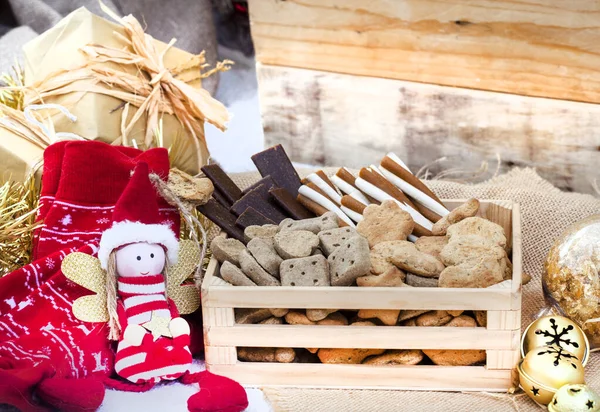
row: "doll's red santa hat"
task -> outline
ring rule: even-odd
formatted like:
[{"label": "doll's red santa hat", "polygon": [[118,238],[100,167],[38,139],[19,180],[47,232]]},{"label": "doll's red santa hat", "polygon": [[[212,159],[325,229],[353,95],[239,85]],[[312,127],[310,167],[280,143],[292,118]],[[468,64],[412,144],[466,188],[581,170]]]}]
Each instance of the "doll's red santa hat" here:
[{"label": "doll's red santa hat", "polygon": [[160,218],[156,191],[149,179],[149,171],[147,163],[139,162],[136,167],[131,179],[119,199],[114,209],[112,226],[103,233],[99,245],[98,255],[102,268],[106,270],[110,253],[114,250],[130,244],[143,242],[151,244],[158,244],[163,246],[170,263],[175,264],[178,256],[179,244],[176,236],[167,224],[162,224]]}]

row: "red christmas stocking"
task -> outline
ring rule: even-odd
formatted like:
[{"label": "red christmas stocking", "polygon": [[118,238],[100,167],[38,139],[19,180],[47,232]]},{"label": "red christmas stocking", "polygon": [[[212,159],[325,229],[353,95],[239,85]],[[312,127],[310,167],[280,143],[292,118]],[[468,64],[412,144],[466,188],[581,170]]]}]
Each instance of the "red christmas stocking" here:
[{"label": "red christmas stocking", "polygon": [[196,394],[190,397],[188,401],[188,408],[190,412],[240,412],[244,410],[248,407],[248,401],[246,393],[243,387],[238,383],[228,378],[213,374],[207,371],[186,375],[180,380],[185,384],[198,383],[200,387],[200,391]]},{"label": "red christmas stocking", "polygon": [[[164,149],[151,149],[134,157],[135,149],[114,147],[103,142],[69,142],[64,146],[58,187],[51,205],[44,208],[44,225],[38,236],[36,256],[40,258],[66,248],[77,248],[89,243],[98,243],[102,232],[110,226],[114,205],[129,180],[131,172],[138,161],[148,162],[150,170],[164,178],[168,176],[169,167],[168,152]],[[177,233],[179,229],[179,217],[176,210],[161,201],[161,212],[167,220],[172,223],[172,229]],[[55,179],[49,178],[49,192]]]}]

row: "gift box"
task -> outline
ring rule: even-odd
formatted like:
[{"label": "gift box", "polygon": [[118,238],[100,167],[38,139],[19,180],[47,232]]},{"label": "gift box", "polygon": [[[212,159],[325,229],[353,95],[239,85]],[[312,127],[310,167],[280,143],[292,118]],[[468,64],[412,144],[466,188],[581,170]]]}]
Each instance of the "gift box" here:
[{"label": "gift box", "polygon": [[[209,154],[204,137],[203,123],[207,121],[222,129],[227,118],[226,108],[201,88],[201,70],[205,64],[203,54],[193,55],[164,43],[157,41],[145,33],[137,20],[130,15],[122,19],[105,9],[108,14],[120,24],[115,24],[93,14],[84,8],[80,8],[67,16],[54,27],[24,46],[26,94],[24,104],[59,104],[78,117],[76,122],[72,122],[56,111],[49,108],[41,117],[50,117],[56,131],[73,133],[87,139],[138,147],[142,149],[158,146],[170,148],[173,166],[195,175],[207,161]],[[156,132],[159,128],[163,131],[158,138]],[[220,64],[216,70],[225,69]]]}]

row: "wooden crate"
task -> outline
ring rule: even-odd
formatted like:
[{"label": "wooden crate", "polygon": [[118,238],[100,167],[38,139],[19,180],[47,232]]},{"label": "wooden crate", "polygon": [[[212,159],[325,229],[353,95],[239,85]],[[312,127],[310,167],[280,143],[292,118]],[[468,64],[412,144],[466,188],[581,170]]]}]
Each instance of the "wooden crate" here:
[{"label": "wooden crate", "polygon": [[[502,225],[512,246],[513,278],[508,288],[473,289],[418,288],[300,287],[233,287],[216,276],[220,267],[215,259],[211,261],[202,286],[202,303],[204,327],[206,366],[210,371],[232,378],[243,384],[265,386],[381,388],[459,391],[477,390],[486,391],[505,391],[513,385],[512,372],[519,359],[519,348],[521,320],[521,246],[520,216],[518,204],[504,201],[482,201],[480,214]],[[487,327],[467,328],[381,326],[358,327],[313,325],[260,325],[235,324],[234,308],[283,308],[383,309],[472,310],[487,311]],[[486,365],[461,367],[420,365],[412,366],[382,366],[291,363],[256,363],[238,361],[236,347],[349,348],[414,349],[475,349],[486,350],[487,356]],[[445,201],[450,210],[465,201]]]},{"label": "wooden crate", "polygon": [[266,146],[282,142],[293,161],[302,163],[338,166],[358,167],[377,161],[385,151],[394,151],[415,170],[442,157],[445,162],[431,166],[433,174],[448,169],[477,170],[483,161],[489,162],[490,175],[496,170],[497,154],[500,159],[499,172],[515,166],[537,167],[541,175],[562,189],[592,193],[594,178],[600,178],[596,165],[600,160],[600,65],[600,26],[594,22],[600,12],[600,2],[537,0],[526,2],[475,0],[371,0],[309,0],[301,2],[277,0],[250,0],[251,29],[256,51],[258,83]]}]

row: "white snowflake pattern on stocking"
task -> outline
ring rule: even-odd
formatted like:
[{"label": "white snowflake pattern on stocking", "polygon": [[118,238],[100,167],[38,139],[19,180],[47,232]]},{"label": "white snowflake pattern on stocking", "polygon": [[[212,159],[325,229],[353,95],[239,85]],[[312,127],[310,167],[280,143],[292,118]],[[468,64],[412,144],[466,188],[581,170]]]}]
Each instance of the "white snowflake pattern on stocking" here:
[{"label": "white snowflake pattern on stocking", "polygon": [[103,218],[98,219],[95,221],[99,224],[106,224],[110,222],[110,219],[109,219],[105,217]]},{"label": "white snowflake pattern on stocking", "polygon": [[71,224],[72,224],[72,218],[70,214],[66,214],[60,221],[60,222],[63,226],[67,226]]},{"label": "white snowflake pattern on stocking", "polygon": [[54,260],[48,257],[45,261],[46,266],[49,270],[53,270],[55,268],[55,264]]}]

